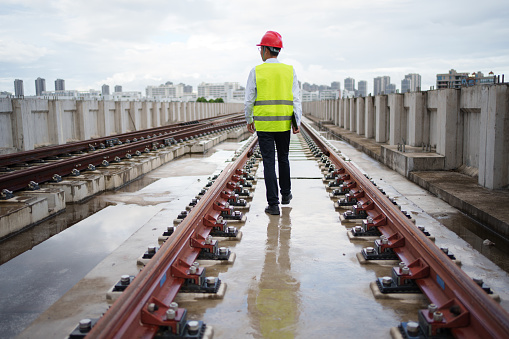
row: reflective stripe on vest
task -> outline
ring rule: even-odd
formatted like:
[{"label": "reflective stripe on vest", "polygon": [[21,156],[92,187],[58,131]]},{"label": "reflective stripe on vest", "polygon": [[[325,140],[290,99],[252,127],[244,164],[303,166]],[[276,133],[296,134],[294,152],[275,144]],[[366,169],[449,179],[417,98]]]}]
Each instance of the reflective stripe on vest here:
[{"label": "reflective stripe on vest", "polygon": [[253,115],[256,131],[268,131],[272,132],[287,131],[291,129],[291,120],[293,113],[293,95],[292,91],[293,81],[293,67],[291,66],[279,63],[265,63],[255,67],[257,92],[257,97],[254,104]]}]

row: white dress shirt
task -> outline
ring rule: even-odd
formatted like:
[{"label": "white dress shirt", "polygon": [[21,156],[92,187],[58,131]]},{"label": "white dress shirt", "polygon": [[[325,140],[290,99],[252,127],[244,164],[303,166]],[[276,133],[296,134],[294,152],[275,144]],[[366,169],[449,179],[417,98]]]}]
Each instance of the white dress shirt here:
[{"label": "white dress shirt", "polygon": [[[245,91],[245,117],[248,124],[253,122],[253,109],[257,94],[256,81],[256,77],[255,68],[252,68],[249,75]],[[300,124],[302,114],[302,110],[300,96],[300,92],[297,77],[294,68],[293,75],[293,84],[292,88],[293,100],[293,109],[296,122],[298,127]],[[265,61],[267,63],[280,63],[276,58],[270,58]]]}]

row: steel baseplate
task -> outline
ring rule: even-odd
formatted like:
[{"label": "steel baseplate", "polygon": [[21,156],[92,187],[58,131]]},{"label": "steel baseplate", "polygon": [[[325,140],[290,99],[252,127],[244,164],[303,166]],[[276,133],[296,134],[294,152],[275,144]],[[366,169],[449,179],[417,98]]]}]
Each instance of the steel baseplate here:
[{"label": "steel baseplate", "polygon": [[[161,327],[159,331],[155,334],[154,339],[201,339],[212,338],[211,333],[207,335],[207,327],[204,322],[200,321],[190,320],[192,321],[187,321],[186,325],[182,329],[181,333],[176,334],[171,332],[167,327]],[[198,322],[198,325],[194,324]]]},{"label": "steel baseplate", "polygon": [[185,283],[180,288],[179,292],[184,293],[217,293],[221,285],[221,280],[218,278],[211,277],[206,279],[199,279],[202,281],[200,285],[196,284],[193,279],[186,279]]},{"label": "steel baseplate", "polygon": [[369,260],[399,260],[399,257],[391,250],[386,252],[380,253],[379,254],[377,248],[373,247],[369,247],[371,248],[363,248],[361,252],[364,259]]},{"label": "steel baseplate", "polygon": [[81,320],[79,324],[77,326],[69,336],[68,339],[78,339],[85,338],[86,336],[89,332],[92,327],[97,323],[98,319],[94,318],[95,319],[85,319]]},{"label": "steel baseplate", "polygon": [[413,280],[409,280],[406,284],[402,285],[398,285],[395,281],[394,278],[389,285],[383,282],[383,278],[378,277],[376,281],[376,283],[381,293],[422,293],[418,286]]}]

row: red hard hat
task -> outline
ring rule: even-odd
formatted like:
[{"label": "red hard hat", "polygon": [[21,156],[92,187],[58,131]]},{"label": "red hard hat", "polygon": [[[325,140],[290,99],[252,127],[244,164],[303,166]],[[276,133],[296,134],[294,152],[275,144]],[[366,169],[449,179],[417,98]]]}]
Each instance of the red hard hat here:
[{"label": "red hard hat", "polygon": [[263,37],[262,36],[261,42],[256,46],[266,46],[278,48],[282,48],[283,47],[282,38],[280,34],[274,31],[267,31]]}]

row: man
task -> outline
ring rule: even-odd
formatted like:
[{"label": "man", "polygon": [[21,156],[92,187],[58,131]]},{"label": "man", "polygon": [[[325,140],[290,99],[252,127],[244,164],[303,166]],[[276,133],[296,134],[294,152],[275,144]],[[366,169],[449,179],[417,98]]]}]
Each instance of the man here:
[{"label": "man", "polygon": [[278,160],[280,192],[282,196],[281,204],[288,204],[292,198],[290,176],[290,167],[288,158],[290,138],[290,132],[291,128],[294,134],[299,133],[299,129],[302,113],[297,76],[292,66],[280,63],[277,59],[279,52],[283,46],[281,35],[273,31],[267,31],[258,45],[261,57],[264,63],[253,68],[248,77],[245,96],[245,113],[248,131],[252,133],[257,132],[259,145],[263,160],[267,202],[269,203],[264,212],[273,215],[280,215],[278,189],[278,184],[275,169],[275,146],[277,150]]}]

